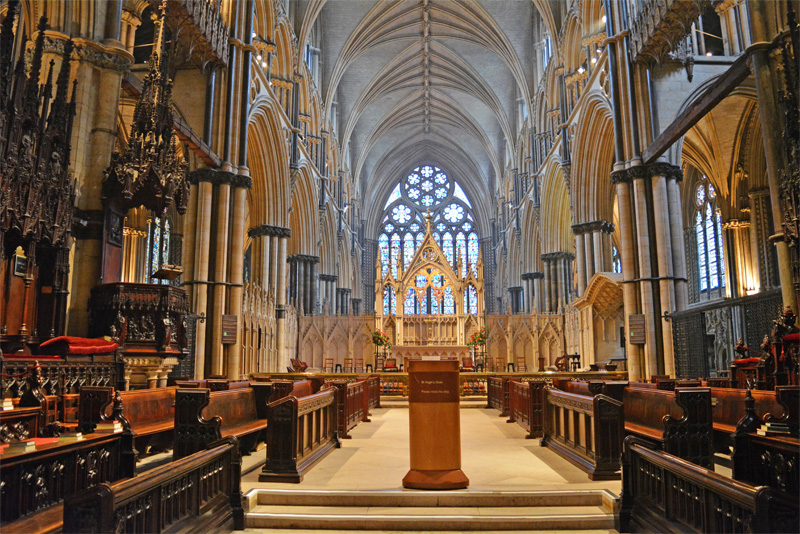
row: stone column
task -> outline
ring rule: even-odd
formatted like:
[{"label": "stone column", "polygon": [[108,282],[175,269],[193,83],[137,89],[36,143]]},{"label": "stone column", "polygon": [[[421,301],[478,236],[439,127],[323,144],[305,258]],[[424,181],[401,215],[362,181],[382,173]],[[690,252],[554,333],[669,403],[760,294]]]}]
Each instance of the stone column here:
[{"label": "stone column", "polygon": [[[673,242],[671,235],[670,214],[667,190],[667,179],[665,175],[657,174],[652,177],[653,215],[655,222],[655,244],[657,255],[659,282],[660,310],[656,311],[660,315],[663,343],[663,349],[665,356],[674,354],[672,330],[672,323],[664,313],[676,310],[673,264]],[[664,374],[674,376],[674,357],[664,357]]]},{"label": "stone column", "polygon": [[535,311],[541,313],[544,309],[543,280],[544,276],[544,272],[534,272],[532,273],[534,287]]},{"label": "stone column", "polygon": [[688,307],[689,297],[687,262],[685,243],[683,236],[682,209],[679,182],[677,173],[668,173],[666,177],[669,214],[669,219],[673,266],[674,286],[674,301],[675,311],[682,311]]},{"label": "stone column", "polygon": [[315,315],[319,314],[319,288],[318,269],[319,259],[318,257],[312,260],[311,271],[311,299],[310,297],[311,313]]},{"label": "stone column", "polygon": [[[250,176],[246,175],[239,175],[243,182],[235,183],[233,204],[232,223],[230,288],[228,306],[229,313],[238,315],[237,328],[237,342],[228,346],[227,363],[227,378],[232,379],[241,379],[241,373],[242,319],[241,315],[243,294],[243,272],[245,225],[245,211],[247,204],[247,192],[251,185],[243,180],[250,182]],[[262,246],[265,241],[261,239]]]},{"label": "stone column", "polygon": [[223,348],[222,343],[222,316],[225,312],[227,273],[229,218],[230,194],[230,183],[219,183],[217,193],[217,210],[215,219],[216,227],[216,237],[214,246],[216,255],[214,271],[213,306],[213,316],[210,317],[212,326],[211,351],[211,376],[224,376]]},{"label": "stone column", "polygon": [[585,293],[587,285],[584,244],[585,236],[583,232],[582,225],[573,225],[572,229],[575,236],[576,246],[577,278],[577,287],[578,297],[582,297]]},{"label": "stone column", "polygon": [[[194,278],[192,287],[194,312],[198,315],[206,316],[208,309],[208,292],[209,256],[211,241],[211,222],[213,187],[210,181],[205,180],[198,183],[198,199],[195,250]],[[195,379],[205,379],[206,341],[206,334],[208,321],[197,321],[196,327],[195,356]]]},{"label": "stone column", "polygon": [[543,286],[544,291],[543,296],[543,304],[542,311],[548,314],[551,310],[551,281],[552,281],[549,258],[547,254],[542,254],[541,259],[543,266]]},{"label": "stone column", "polygon": [[[84,213],[82,219],[89,221],[84,231],[74,233],[67,300],[67,335],[84,336],[88,330],[88,304],[92,287],[102,282],[103,242],[103,207],[101,199],[104,171],[108,166],[117,141],[117,123],[121,80],[133,61],[132,55],[116,43],[110,42],[111,46],[88,46],[76,47],[73,53],[79,60],[71,65],[78,81],[73,98],[76,111],[71,138],[72,152],[70,168],[77,180],[76,207]],[[43,66],[52,58],[58,66],[62,60],[62,34],[52,34],[50,43],[46,38],[43,53]],[[41,80],[45,79],[48,66],[42,69]]]},{"label": "stone column", "polygon": [[603,261],[604,253],[602,245],[602,222],[597,221],[591,234],[593,253],[593,273],[598,273],[604,271]]},{"label": "stone column", "polygon": [[286,282],[287,260],[287,243],[290,236],[290,228],[285,228],[282,236],[278,237],[278,269],[275,270],[278,272],[276,298],[276,316],[277,324],[276,341],[278,357],[276,369],[281,369],[281,365],[288,362],[288,358],[286,350],[286,321],[285,317],[286,299]]},{"label": "stone column", "polygon": [[585,279],[585,284],[587,288],[595,272],[594,265],[594,251],[593,242],[591,236],[591,223],[586,223],[583,226],[584,238],[583,242],[584,248]]},{"label": "stone column", "polygon": [[778,274],[784,307],[789,306],[797,315],[798,305],[793,280],[791,259],[789,250],[783,234],[783,208],[780,193],[781,186],[780,179],[781,172],[785,171],[784,143],[781,119],[783,115],[776,92],[775,81],[778,77],[770,59],[772,41],[782,28],[775,27],[775,22],[778,18],[776,11],[781,4],[774,2],[749,2],[750,32],[752,43],[747,50],[750,55],[758,102],[759,115],[762,128],[765,159],[775,235],[770,239],[776,247],[778,263]]},{"label": "stone column", "polygon": [[281,238],[278,232],[274,232],[269,238],[270,258],[270,270],[269,287],[271,287],[273,291],[276,303],[277,303],[278,291],[278,280],[281,272],[285,273],[286,267],[284,259],[284,265],[279,262],[280,255],[279,251]]},{"label": "stone column", "polygon": [[620,253],[622,265],[623,283],[623,302],[625,329],[626,334],[625,349],[627,357],[627,366],[630,380],[637,381],[645,378],[642,368],[640,346],[630,342],[630,333],[629,316],[638,310],[635,280],[637,276],[635,259],[636,247],[634,240],[633,206],[631,200],[631,189],[626,170],[620,166],[616,166],[611,179],[616,188],[620,229]]}]

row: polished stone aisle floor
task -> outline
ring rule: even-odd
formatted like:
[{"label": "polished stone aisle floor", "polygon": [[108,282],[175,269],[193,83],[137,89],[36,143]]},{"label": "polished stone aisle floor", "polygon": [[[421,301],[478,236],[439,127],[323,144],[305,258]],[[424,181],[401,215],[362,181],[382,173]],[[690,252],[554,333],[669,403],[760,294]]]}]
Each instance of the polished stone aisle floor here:
[{"label": "polished stone aisle floor", "polygon": [[[503,491],[589,489],[607,489],[617,495],[620,491],[620,481],[591,482],[585,473],[548,449],[540,447],[538,439],[525,439],[525,431],[516,424],[506,423],[506,418],[498,417],[498,411],[486,409],[461,409],[462,469],[470,480],[469,490],[499,490]],[[352,439],[344,440],[342,448],[335,450],[310,470],[301,484],[258,483],[259,468],[243,477],[242,489],[245,493],[254,488],[354,490],[393,490],[402,489],[401,481],[409,469],[408,410],[404,408],[374,409],[370,423],[361,423],[351,432]],[[264,451],[253,453],[262,463]],[[257,460],[251,457],[244,462]]]}]

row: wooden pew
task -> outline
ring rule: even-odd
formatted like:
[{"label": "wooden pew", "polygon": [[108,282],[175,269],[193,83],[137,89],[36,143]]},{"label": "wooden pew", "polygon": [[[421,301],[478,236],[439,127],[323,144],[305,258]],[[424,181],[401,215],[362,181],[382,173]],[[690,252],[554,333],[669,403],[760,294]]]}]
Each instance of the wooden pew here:
[{"label": "wooden pew", "polygon": [[622,380],[590,380],[586,381],[580,380],[574,380],[559,378],[554,378],[552,382],[554,387],[565,392],[588,396],[593,396],[598,394],[602,394],[621,401],[625,388],[629,386],[629,382]]},{"label": "wooden pew", "polygon": [[368,401],[369,401],[367,384],[366,380],[353,382],[349,382],[342,380],[337,380],[326,382],[332,387],[336,388],[337,432],[338,439],[349,439],[352,437],[347,433],[360,422],[370,422]]},{"label": "wooden pew", "polygon": [[710,388],[677,388],[674,392],[649,388],[627,387],[623,395],[625,430],[626,434],[638,436],[649,440],[664,451],[709,469],[713,467],[713,441],[711,395]]},{"label": "wooden pew", "polygon": [[337,437],[336,404],[335,399],[336,393],[334,389],[328,389],[299,399],[291,395],[270,403],[268,407],[267,446],[267,459],[259,478],[259,482],[301,482],[306,472],[317,462],[341,444]]},{"label": "wooden pew", "polygon": [[106,533],[219,532],[244,529],[243,496],[241,490],[241,459],[236,438],[215,443],[208,449],[156,468],[136,477],[109,484],[102,484],[69,497],[64,505],[63,530],[70,533]]},{"label": "wooden pew", "polygon": [[510,377],[505,377],[491,376],[487,378],[487,408],[494,408],[500,410],[500,417],[507,417],[509,414],[509,383]]},{"label": "wooden pew", "polygon": [[40,407],[33,407],[23,408],[17,407],[11,410],[0,410],[0,445],[22,441],[37,437],[37,428],[40,416]]},{"label": "wooden pew", "polygon": [[240,449],[243,454],[248,454],[254,450],[267,425],[267,418],[259,418],[257,406],[257,395],[255,390],[248,387],[228,390],[212,391],[206,388],[177,389],[175,400],[174,420],[175,436],[173,451],[173,460],[177,460],[207,448],[211,443],[230,436],[236,437],[240,442]]},{"label": "wooden pew", "polygon": [[367,377],[366,376],[368,397],[368,404],[369,408],[381,408],[380,401],[380,395],[381,387],[379,375],[371,375]]},{"label": "wooden pew", "polygon": [[[746,414],[746,398],[749,390],[734,388],[711,388],[714,440],[716,451],[727,452],[729,446],[733,445],[732,439],[739,423]],[[780,386],[774,390],[769,391],[759,390],[750,390],[750,396],[753,400],[755,413],[754,427],[747,429],[747,432],[755,432],[757,427],[765,422],[765,418],[768,414],[773,416],[769,419],[786,415],[788,423],[796,429],[798,425],[797,402],[796,397],[800,387],[796,386]],[[794,403],[790,398],[793,392],[795,397]]]},{"label": "wooden pew", "polygon": [[544,389],[544,427],[541,445],[552,448],[555,452],[586,472],[591,480],[619,479],[620,464],[619,459],[624,431],[623,402],[602,394],[586,395],[571,393],[550,387]]},{"label": "wooden pew", "polygon": [[[800,386],[778,386],[775,391],[775,400],[779,406],[776,411],[760,415],[756,398],[759,393],[770,393],[757,391],[747,392],[744,401],[744,415],[740,420],[733,435],[732,472],[734,478],[754,485],[764,485],[779,489],[800,498],[800,444],[798,424],[798,410],[800,410]],[[789,435],[760,436],[756,432],[763,422],[772,423],[783,423],[791,429]],[[762,403],[760,411],[766,411]]]},{"label": "wooden pew", "polygon": [[544,382],[520,382],[512,380],[508,381],[509,398],[509,423],[517,423],[528,432],[527,439],[543,436],[543,398]]},{"label": "wooden pew", "polygon": [[[164,450],[172,448],[173,438],[175,394],[177,386],[170,387],[124,391],[116,391],[122,402],[123,426],[133,434],[135,450],[138,458],[139,454],[146,455],[149,449],[155,450]],[[106,407],[105,415],[109,416],[109,409]]]},{"label": "wooden pew", "polygon": [[766,532],[798,532],[798,507],[796,498],[769,487],[757,487],[731,479],[660,450],[653,450],[651,443],[630,435],[624,442],[622,460],[622,501],[615,527],[619,532],[694,532],[699,533]]},{"label": "wooden pew", "polygon": [[130,455],[130,440],[122,433],[95,433],[79,441],[66,442],[58,438],[36,438],[36,450],[17,454],[4,453],[0,458],[0,471],[2,475],[0,498],[0,532],[31,532],[30,523],[26,516],[41,513],[79,491],[104,482],[113,482],[125,477],[133,476],[133,465],[124,458]]}]

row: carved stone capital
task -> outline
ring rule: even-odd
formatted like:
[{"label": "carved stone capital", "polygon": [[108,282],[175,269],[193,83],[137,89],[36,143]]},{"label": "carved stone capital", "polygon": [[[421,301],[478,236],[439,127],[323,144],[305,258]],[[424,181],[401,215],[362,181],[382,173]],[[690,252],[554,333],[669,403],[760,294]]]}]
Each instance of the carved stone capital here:
[{"label": "carved stone capital", "polygon": [[250,176],[242,175],[216,169],[206,168],[199,168],[189,173],[188,180],[190,183],[195,184],[202,182],[210,182],[215,185],[228,184],[234,188],[242,187],[248,189],[252,188],[252,179]]},{"label": "carved stone capital", "polygon": [[264,224],[248,229],[248,236],[253,238],[262,237],[272,237],[274,236],[278,237],[291,238],[291,229],[286,227],[282,227]]},{"label": "carved stone capital", "polygon": [[[88,63],[100,69],[109,70],[122,74],[129,70],[133,62],[133,57],[126,49],[107,47],[90,40],[79,38],[73,38],[74,47],[71,58]],[[66,42],[70,39],[68,35],[48,29],[45,33],[43,48],[43,52],[59,55],[63,55]],[[32,54],[34,41],[30,40],[25,54]]]}]

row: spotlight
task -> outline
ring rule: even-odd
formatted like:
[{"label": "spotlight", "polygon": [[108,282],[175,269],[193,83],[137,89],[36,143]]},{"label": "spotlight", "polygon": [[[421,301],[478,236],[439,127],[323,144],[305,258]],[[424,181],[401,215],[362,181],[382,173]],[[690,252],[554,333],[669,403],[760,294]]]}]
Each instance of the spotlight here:
[{"label": "spotlight", "polygon": [[709,57],[713,56],[712,52],[708,52],[707,51],[706,56]]},{"label": "spotlight", "polygon": [[584,66],[580,66],[577,70],[579,74],[581,74],[586,70],[582,67]]},{"label": "spotlight", "polygon": [[607,18],[606,15],[603,15],[601,19],[604,24],[607,22]]},{"label": "spotlight", "polygon": [[262,55],[260,54],[257,55],[257,60],[260,61],[262,60]]}]

